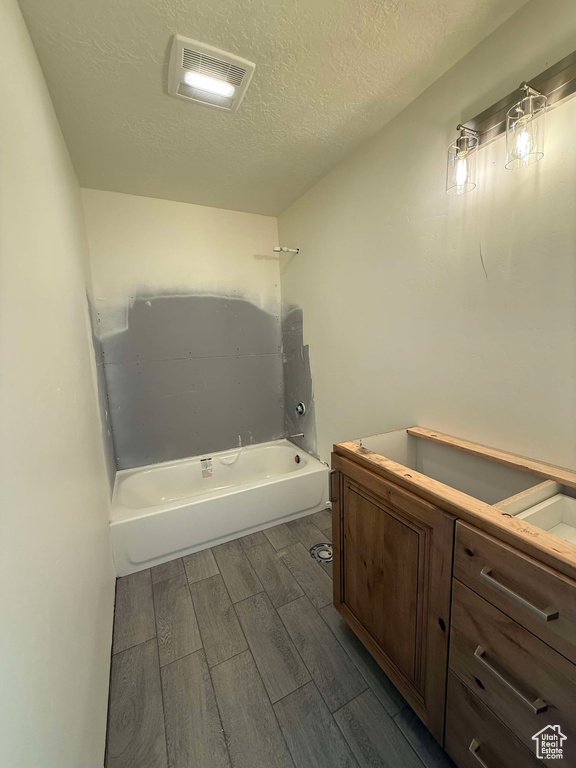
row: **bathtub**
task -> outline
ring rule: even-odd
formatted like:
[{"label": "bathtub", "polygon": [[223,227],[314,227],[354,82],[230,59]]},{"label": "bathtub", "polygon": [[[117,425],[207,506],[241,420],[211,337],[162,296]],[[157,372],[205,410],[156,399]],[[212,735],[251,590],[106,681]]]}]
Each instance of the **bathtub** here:
[{"label": "bathtub", "polygon": [[113,494],[110,527],[116,569],[119,576],[126,575],[325,508],[328,497],[328,467],[287,440],[279,440],[262,444],[117,472]]}]

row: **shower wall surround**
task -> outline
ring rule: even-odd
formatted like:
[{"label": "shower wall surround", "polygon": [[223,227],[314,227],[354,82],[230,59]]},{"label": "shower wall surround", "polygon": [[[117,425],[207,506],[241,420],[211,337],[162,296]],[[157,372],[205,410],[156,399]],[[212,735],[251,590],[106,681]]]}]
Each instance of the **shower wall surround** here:
[{"label": "shower wall surround", "polygon": [[277,244],[277,230],[274,218],[115,193],[83,190],[94,290],[92,315],[101,352],[117,469],[123,469],[277,439],[285,435],[279,263],[271,249]]},{"label": "shower wall surround", "polygon": [[102,344],[104,367],[118,468],[123,469],[277,439],[284,436],[281,343],[278,318],[243,299],[205,295],[174,296],[137,297],[129,310],[127,330],[104,338]]},{"label": "shower wall surround", "polygon": [[[305,434],[298,442],[306,451],[317,457],[315,418],[315,410],[310,363],[310,353],[308,345],[304,345],[303,334],[303,313],[301,308],[297,306],[283,307],[282,316],[282,330],[284,377],[284,419],[287,436],[301,433]],[[298,415],[296,408],[301,401],[306,407],[304,415]]]},{"label": "shower wall surround", "polygon": [[92,333],[92,345],[95,357],[97,392],[100,421],[101,438],[104,454],[106,470],[110,492],[112,493],[115,479],[116,467],[116,457],[114,447],[105,376],[102,343],[96,333],[98,326],[98,320],[93,299],[88,292],[87,296],[88,308]]}]

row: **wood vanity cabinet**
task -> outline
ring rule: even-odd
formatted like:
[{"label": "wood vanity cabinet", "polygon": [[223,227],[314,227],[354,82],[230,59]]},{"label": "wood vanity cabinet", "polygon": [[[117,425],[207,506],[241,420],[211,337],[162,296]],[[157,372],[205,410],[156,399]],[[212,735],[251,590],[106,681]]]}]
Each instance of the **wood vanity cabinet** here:
[{"label": "wood vanity cabinet", "polygon": [[[515,766],[536,766],[534,736],[544,729],[559,729],[566,741],[562,744],[563,756],[557,764],[576,766],[576,667],[574,663],[576,644],[576,583],[459,520],[456,529],[449,665],[449,680],[445,747],[458,766],[493,767],[507,765],[507,755],[514,755]],[[467,751],[462,748],[467,745],[476,745]]]},{"label": "wood vanity cabinet", "polygon": [[443,741],[454,526],[454,518],[440,509],[372,472],[334,454],[332,484],[334,532],[334,603],[349,624],[439,742]]},{"label": "wood vanity cabinet", "polygon": [[[334,605],[459,768],[530,768],[549,763],[538,751],[562,748],[562,764],[576,767],[576,547],[568,540],[536,526],[516,513],[526,510],[538,511],[543,502],[560,494],[576,498],[576,472],[417,427],[337,444],[332,455],[331,498],[333,503]],[[435,454],[425,447],[430,445],[439,447]]]}]

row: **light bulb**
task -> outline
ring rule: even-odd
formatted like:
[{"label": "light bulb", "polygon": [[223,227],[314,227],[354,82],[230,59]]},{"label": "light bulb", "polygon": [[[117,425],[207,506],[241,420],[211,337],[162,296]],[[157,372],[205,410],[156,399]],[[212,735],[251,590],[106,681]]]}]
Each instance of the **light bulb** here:
[{"label": "light bulb", "polygon": [[518,136],[516,144],[516,150],[518,157],[523,160],[530,154],[531,146],[531,141],[530,134],[524,129]]},{"label": "light bulb", "polygon": [[458,157],[456,165],[455,181],[457,187],[463,187],[466,183],[468,176],[468,166],[466,157]]},{"label": "light bulb", "polygon": [[446,193],[452,195],[462,195],[473,190],[476,186],[475,174],[476,164],[476,157],[479,140],[478,134],[473,130],[459,124],[458,128],[461,132],[460,136],[448,147],[447,162]]},{"label": "light bulb", "polygon": [[506,127],[507,141],[507,153],[506,168],[511,170],[525,167],[541,159],[544,154],[544,123],[547,101],[544,95],[533,92],[514,106],[507,113]]},{"label": "light bulb", "polygon": [[527,125],[531,121],[531,116],[527,115],[519,118],[516,130],[517,134],[515,152],[516,156],[523,162],[530,155],[532,147],[532,141],[530,132]]},{"label": "light bulb", "polygon": [[184,78],[186,84],[192,87],[217,95],[227,97],[232,97],[236,90],[234,86],[224,81],[195,72],[186,72]]}]

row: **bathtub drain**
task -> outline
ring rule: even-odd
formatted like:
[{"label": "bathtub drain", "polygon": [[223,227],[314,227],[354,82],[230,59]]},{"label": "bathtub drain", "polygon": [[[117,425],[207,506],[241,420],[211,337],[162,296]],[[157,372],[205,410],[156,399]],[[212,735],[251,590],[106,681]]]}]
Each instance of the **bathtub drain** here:
[{"label": "bathtub drain", "polygon": [[333,558],[333,554],[332,545],[329,543],[319,543],[310,547],[310,554],[316,561],[321,562],[332,562]]}]

